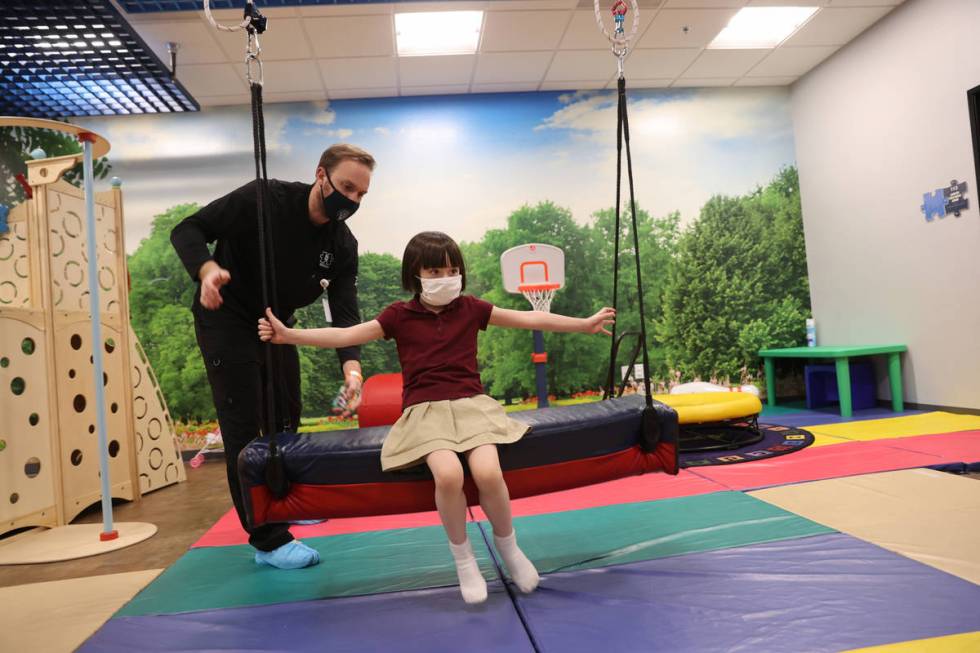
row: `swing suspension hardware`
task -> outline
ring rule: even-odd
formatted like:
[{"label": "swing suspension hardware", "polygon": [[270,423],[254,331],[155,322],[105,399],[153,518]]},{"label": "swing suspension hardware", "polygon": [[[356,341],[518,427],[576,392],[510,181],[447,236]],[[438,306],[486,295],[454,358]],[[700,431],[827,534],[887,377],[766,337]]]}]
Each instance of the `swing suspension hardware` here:
[{"label": "swing suspension hardware", "polygon": [[243,12],[243,19],[240,23],[231,26],[219,24],[211,13],[211,0],[203,0],[204,13],[211,26],[221,31],[232,32],[245,30],[248,36],[245,59],[247,82],[251,84],[263,85],[263,66],[260,58],[261,50],[258,35],[265,32],[267,25],[267,18],[263,16],[252,0],[246,0]]},{"label": "swing suspension hardware", "polygon": [[[611,44],[611,51],[617,57],[618,75],[621,79],[624,75],[625,60],[631,49],[631,44],[637,33],[639,25],[639,8],[636,0],[621,0],[615,0],[610,10],[614,20],[614,28],[611,34],[607,29],[601,14],[600,0],[594,0],[594,13],[598,28]],[[625,27],[627,14],[632,12],[632,22],[628,32]]]}]

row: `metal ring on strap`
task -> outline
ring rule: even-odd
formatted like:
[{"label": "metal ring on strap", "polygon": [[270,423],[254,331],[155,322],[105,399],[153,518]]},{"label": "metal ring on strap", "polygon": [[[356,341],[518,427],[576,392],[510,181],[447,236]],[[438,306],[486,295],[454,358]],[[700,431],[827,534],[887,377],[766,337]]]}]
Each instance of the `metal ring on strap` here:
[{"label": "metal ring on strap", "polygon": [[607,30],[601,15],[600,0],[594,0],[594,12],[596,21],[599,28],[603,34],[610,42],[612,46],[612,51],[616,56],[622,60],[626,57],[629,51],[630,43],[636,35],[639,25],[639,9],[637,0],[629,0],[631,10],[633,14],[633,21],[628,35],[618,36],[612,34]]},{"label": "metal ring on strap", "polygon": [[211,12],[210,3],[211,0],[203,0],[203,6],[205,15],[211,25],[217,29],[224,31],[233,32],[245,29],[250,25],[251,20],[246,16],[241,23],[233,27],[226,26],[218,23],[213,17]]}]

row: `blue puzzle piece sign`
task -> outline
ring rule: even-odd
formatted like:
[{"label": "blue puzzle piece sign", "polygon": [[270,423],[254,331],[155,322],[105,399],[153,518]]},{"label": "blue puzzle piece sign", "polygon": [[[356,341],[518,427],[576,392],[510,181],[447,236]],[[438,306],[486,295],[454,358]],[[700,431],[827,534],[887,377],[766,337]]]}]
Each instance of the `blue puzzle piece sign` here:
[{"label": "blue puzzle piece sign", "polygon": [[968,199],[964,196],[968,186],[966,182],[957,182],[954,178],[949,187],[937,189],[931,193],[924,193],[923,198],[923,203],[920,208],[924,214],[927,221],[931,221],[936,217],[943,218],[950,213],[959,218],[960,212],[969,208]]},{"label": "blue puzzle piece sign", "polygon": [[9,213],[9,207],[0,203],[0,235],[9,232],[9,226],[7,220]]}]

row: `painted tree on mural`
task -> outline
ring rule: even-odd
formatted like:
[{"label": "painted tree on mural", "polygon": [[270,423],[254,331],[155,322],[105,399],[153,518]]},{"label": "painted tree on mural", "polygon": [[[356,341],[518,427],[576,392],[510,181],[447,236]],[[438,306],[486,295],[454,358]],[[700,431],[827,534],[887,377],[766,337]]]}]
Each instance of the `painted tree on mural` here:
[{"label": "painted tree on mural", "polygon": [[737,382],[745,369],[752,373],[759,367],[756,352],[763,347],[802,345],[805,319],[811,311],[797,170],[786,167],[769,185],[743,197],[714,196],[702,209],[699,219],[681,236],[665,290],[663,319],[658,322],[658,334],[666,348],[667,363],[688,378],[727,377]]},{"label": "painted tree on mural", "polygon": [[[738,377],[759,367],[755,352],[763,347],[799,344],[804,338],[803,320],[809,313],[809,295],[797,172],[788,167],[765,187],[741,197],[713,197],[703,208],[697,221],[681,230],[677,213],[657,218],[638,208],[637,215],[652,375],[664,380],[675,369],[685,378]],[[156,371],[173,414],[183,417],[213,417],[203,366],[194,339],[190,306],[195,288],[168,241],[172,226],[198,209],[194,204],[177,206],[156,217],[151,234],[130,258],[132,322]],[[599,210],[585,226],[574,221],[569,210],[550,202],[518,208],[507,219],[507,228],[488,230],[478,242],[460,243],[467,263],[467,291],[502,307],[528,310],[526,299],[503,291],[499,262],[501,252],[520,243],[541,242],[561,246],[566,252],[566,287],[557,293],[551,310],[568,315],[588,315],[611,302],[614,210]],[[519,398],[534,395],[531,333],[521,330],[491,328],[480,335],[479,361],[486,390],[498,398]],[[546,334],[549,389],[559,395],[601,387],[607,378],[609,339],[579,334]],[[372,319],[388,304],[406,297],[400,286],[400,260],[388,254],[361,253],[359,267],[359,297],[363,319]],[[343,378],[334,351],[300,348],[304,415],[326,415]],[[624,214],[621,229],[618,333],[639,330],[638,299],[630,227]],[[362,347],[362,364],[367,376],[399,370],[394,342],[380,341]],[[298,326],[313,328],[326,325],[320,302],[297,311]],[[615,368],[627,362],[624,350]]]}]

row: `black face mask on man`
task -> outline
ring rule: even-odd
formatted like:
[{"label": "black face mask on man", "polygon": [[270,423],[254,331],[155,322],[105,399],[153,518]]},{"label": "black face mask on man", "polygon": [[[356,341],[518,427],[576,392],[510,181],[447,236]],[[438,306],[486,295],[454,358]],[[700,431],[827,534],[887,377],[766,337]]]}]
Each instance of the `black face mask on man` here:
[{"label": "black face mask on man", "polygon": [[325,196],[323,194],[323,188],[321,182],[321,197],[325,215],[332,221],[343,222],[351,217],[359,208],[360,204],[346,197],[333,183],[328,174],[325,171],[326,179],[333,189],[331,193]]}]

